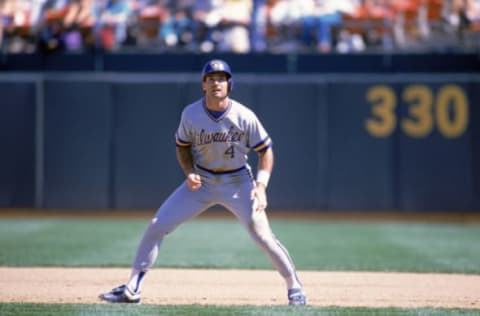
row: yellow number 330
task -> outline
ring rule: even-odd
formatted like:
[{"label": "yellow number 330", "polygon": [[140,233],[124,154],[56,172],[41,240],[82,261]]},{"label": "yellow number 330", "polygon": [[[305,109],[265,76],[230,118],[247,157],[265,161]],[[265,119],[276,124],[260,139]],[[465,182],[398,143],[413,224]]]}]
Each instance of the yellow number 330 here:
[{"label": "yellow number 330", "polygon": [[[439,88],[436,98],[433,94],[431,88],[425,85],[409,85],[403,90],[402,99],[408,106],[408,115],[400,120],[400,125],[402,130],[406,135],[416,138],[421,138],[426,137],[432,133],[435,123],[440,133],[447,138],[456,138],[461,136],[465,131],[468,125],[469,115],[469,111],[468,100],[462,88],[455,85],[445,85]],[[376,85],[367,90],[366,97],[367,101],[372,104],[370,116],[365,120],[365,128],[372,136],[382,138],[390,136],[394,132],[398,121],[395,110],[397,105],[397,98],[394,91],[391,87],[384,85]]]}]

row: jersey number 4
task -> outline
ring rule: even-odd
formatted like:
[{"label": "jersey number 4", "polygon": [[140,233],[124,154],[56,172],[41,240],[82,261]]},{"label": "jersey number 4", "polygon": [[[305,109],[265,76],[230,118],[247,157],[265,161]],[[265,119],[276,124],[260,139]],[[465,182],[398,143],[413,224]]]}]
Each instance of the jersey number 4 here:
[{"label": "jersey number 4", "polygon": [[228,147],[226,151],[225,150],[224,155],[232,159],[233,157],[234,159],[235,154],[234,150],[234,146],[233,145],[229,147]]}]

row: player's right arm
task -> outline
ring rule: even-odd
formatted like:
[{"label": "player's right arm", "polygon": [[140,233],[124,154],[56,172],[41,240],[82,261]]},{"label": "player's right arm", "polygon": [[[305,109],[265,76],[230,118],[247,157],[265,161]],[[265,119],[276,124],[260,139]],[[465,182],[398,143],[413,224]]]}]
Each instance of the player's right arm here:
[{"label": "player's right arm", "polygon": [[186,110],[182,112],[180,123],[175,135],[176,147],[176,152],[177,160],[184,173],[186,177],[186,182],[188,187],[191,191],[195,191],[199,189],[202,185],[201,181],[201,177],[195,172],[193,155],[191,149],[192,144],[191,133],[188,122]]},{"label": "player's right arm", "polygon": [[192,191],[198,190],[201,186],[201,177],[195,172],[193,164],[193,156],[191,152],[191,147],[184,147],[176,146],[176,152],[177,160],[184,173],[185,174],[188,188]]}]

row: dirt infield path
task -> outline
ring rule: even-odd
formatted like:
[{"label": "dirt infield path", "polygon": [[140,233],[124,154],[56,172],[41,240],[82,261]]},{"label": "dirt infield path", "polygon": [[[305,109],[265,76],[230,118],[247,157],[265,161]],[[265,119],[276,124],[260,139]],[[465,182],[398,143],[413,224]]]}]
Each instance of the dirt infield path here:
[{"label": "dirt infield path", "polygon": [[[321,306],[394,307],[415,308],[419,307],[480,308],[480,275],[396,273],[358,272],[320,272],[300,271],[300,275],[304,283],[310,305]],[[285,292],[282,279],[274,271],[248,270],[203,270],[181,269],[154,269],[149,274],[143,290],[143,304],[176,304],[249,305],[281,305],[286,304]],[[0,302],[69,303],[101,303],[96,296],[100,293],[122,283],[129,274],[129,269],[108,268],[13,268],[0,267]]]}]

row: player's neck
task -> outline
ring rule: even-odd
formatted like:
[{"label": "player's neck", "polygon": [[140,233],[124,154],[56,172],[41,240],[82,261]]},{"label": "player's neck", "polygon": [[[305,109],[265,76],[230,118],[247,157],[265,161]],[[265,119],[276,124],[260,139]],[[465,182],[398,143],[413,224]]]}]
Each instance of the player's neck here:
[{"label": "player's neck", "polygon": [[227,109],[229,104],[229,100],[227,96],[226,98],[220,99],[205,98],[205,104],[207,108],[208,109],[214,111],[223,111]]}]

